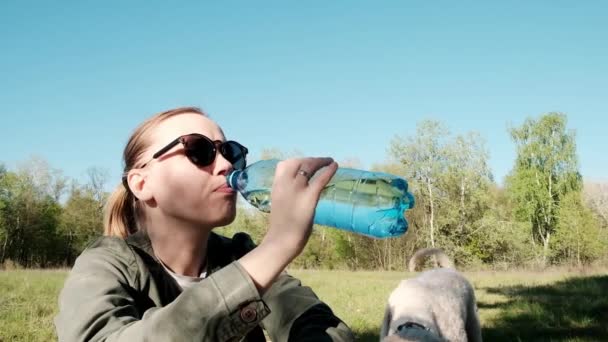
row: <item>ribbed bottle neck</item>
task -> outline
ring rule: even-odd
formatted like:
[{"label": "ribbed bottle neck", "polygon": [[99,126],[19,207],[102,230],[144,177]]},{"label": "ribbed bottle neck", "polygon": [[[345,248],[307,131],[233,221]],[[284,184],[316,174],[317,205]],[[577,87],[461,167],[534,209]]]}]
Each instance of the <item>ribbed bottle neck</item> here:
[{"label": "ribbed bottle neck", "polygon": [[240,175],[243,171],[241,170],[234,170],[228,174],[227,177],[227,182],[230,187],[235,190],[239,190],[238,187],[238,179]]}]

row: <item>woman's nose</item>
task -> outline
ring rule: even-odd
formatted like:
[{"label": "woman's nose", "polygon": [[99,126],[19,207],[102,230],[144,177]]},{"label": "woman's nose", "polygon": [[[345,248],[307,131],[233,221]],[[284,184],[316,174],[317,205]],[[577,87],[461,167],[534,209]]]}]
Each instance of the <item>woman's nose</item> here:
[{"label": "woman's nose", "polygon": [[216,175],[226,175],[230,172],[232,171],[233,167],[232,163],[227,160],[222,154],[218,152],[214,163],[214,167],[213,172]]}]

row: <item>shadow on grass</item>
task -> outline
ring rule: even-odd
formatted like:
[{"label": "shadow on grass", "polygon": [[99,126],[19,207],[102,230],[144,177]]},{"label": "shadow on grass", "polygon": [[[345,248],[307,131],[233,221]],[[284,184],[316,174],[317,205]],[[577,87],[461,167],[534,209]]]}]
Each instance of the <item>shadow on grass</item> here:
[{"label": "shadow on grass", "polygon": [[378,342],[379,340],[379,331],[364,331],[356,333],[356,339],[354,339],[358,342]]},{"label": "shadow on grass", "polygon": [[483,328],[483,339],[487,341],[608,341],[608,276],[594,276],[568,279],[549,285],[527,287],[523,286],[495,287],[484,289],[491,294],[498,294],[507,297],[507,301],[503,303],[490,304],[479,302],[479,309],[496,309],[500,310],[497,316],[491,323],[492,327]]}]

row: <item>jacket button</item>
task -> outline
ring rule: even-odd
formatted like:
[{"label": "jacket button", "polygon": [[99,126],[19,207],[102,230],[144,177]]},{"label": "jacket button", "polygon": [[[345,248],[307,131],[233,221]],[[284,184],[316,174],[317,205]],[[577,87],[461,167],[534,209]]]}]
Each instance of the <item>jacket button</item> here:
[{"label": "jacket button", "polygon": [[246,307],[241,310],[240,315],[241,319],[246,323],[250,323],[256,320],[257,316],[257,313],[255,309],[250,307]]}]

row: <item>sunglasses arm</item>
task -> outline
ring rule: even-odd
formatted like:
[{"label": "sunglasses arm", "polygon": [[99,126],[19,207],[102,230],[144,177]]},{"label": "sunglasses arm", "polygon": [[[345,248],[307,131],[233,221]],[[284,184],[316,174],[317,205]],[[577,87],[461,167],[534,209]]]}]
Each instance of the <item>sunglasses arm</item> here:
[{"label": "sunglasses arm", "polygon": [[179,137],[177,138],[167,145],[160,150],[155,153],[152,158],[155,159],[159,157],[168,151],[176,145],[181,142],[181,137]]}]

